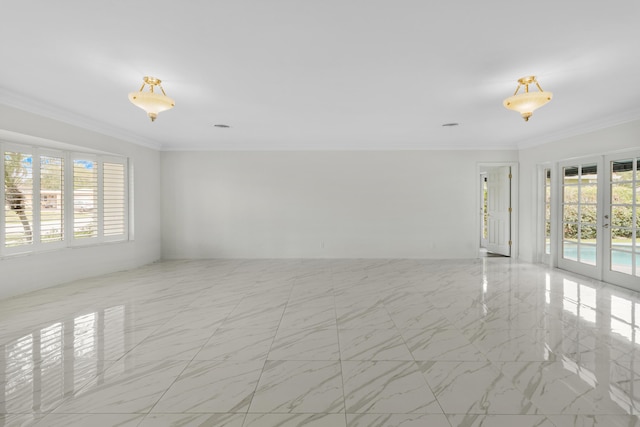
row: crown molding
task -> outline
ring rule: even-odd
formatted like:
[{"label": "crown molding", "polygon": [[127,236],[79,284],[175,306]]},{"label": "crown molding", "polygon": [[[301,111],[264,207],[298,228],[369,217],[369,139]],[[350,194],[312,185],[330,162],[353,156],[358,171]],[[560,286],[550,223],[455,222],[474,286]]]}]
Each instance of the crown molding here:
[{"label": "crown molding", "polygon": [[66,151],[88,153],[104,155],[122,156],[122,154],[91,148],[49,139],[0,129],[0,143],[7,142],[11,144],[15,144],[27,146],[37,146]]},{"label": "crown molding", "polygon": [[25,96],[0,86],[0,104],[35,114],[64,123],[112,137],[137,145],[157,150],[162,150],[162,144],[147,138],[134,134],[128,132],[121,129],[84,116]]},{"label": "crown molding", "polygon": [[550,133],[542,136],[521,141],[517,145],[517,149],[520,150],[531,148],[541,145],[558,141],[564,139],[586,134],[638,120],[640,120],[640,108],[623,113],[607,117],[597,121],[569,127],[560,131]]},{"label": "crown molding", "polygon": [[368,152],[382,152],[425,151],[518,151],[518,148],[513,146],[490,146],[478,147],[455,145],[450,146],[444,145],[434,145],[426,147],[414,146],[392,147],[376,146],[366,147],[337,145],[328,145],[321,148],[317,147],[308,147],[282,146],[266,149],[257,144],[253,145],[244,145],[241,147],[217,146],[203,146],[191,144],[182,146],[166,145],[159,151],[166,152]]}]

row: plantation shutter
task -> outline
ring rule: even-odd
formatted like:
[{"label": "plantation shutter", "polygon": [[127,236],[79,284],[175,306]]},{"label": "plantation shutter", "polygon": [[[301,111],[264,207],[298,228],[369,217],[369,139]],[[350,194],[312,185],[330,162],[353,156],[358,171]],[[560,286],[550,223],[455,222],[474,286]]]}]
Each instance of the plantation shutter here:
[{"label": "plantation shutter", "polygon": [[103,220],[104,234],[105,238],[113,236],[122,236],[126,234],[126,206],[125,165],[121,163],[104,162],[103,165]]},{"label": "plantation shutter", "polygon": [[64,191],[64,158],[56,156],[46,156],[44,155],[40,157],[40,239],[42,243],[61,242],[64,238],[64,217],[65,209],[64,200],[65,196]]},{"label": "plantation shutter", "polygon": [[4,185],[0,186],[0,197],[5,205],[0,211],[0,256],[28,253],[67,247],[75,247],[99,244],[105,242],[121,242],[129,239],[129,160],[121,156],[87,153],[76,153],[44,147],[27,146],[0,141],[0,174],[4,179]]},{"label": "plantation shutter", "polygon": [[5,236],[5,247],[9,248],[33,244],[33,169],[32,164],[33,158],[32,154],[14,151],[4,151],[4,172]]},{"label": "plantation shutter", "polygon": [[73,176],[74,194],[73,192],[74,238],[77,239],[96,238],[98,234],[98,162],[91,160],[73,159]]}]

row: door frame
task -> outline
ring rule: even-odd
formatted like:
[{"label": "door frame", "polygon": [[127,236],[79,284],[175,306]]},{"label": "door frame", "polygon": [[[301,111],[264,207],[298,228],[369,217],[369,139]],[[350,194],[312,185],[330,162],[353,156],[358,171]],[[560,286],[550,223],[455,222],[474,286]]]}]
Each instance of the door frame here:
[{"label": "door frame", "polygon": [[485,215],[484,208],[484,188],[487,177],[487,172],[480,172],[479,204],[480,216],[480,237],[479,235],[480,243],[480,248],[485,248],[486,244],[487,238],[484,237],[484,213]]},{"label": "door frame", "polygon": [[[536,186],[537,190],[536,201],[536,246],[535,261],[552,267],[557,267],[556,262],[553,255],[557,252],[556,222],[557,208],[555,200],[558,184],[555,180],[557,179],[557,164],[547,162],[538,164],[536,170]],[[550,188],[550,253],[546,255],[546,219],[545,215],[546,211],[546,195],[545,190],[546,178],[545,171],[548,169],[551,175]]]},{"label": "door frame", "polygon": [[[630,149],[625,149],[617,150],[561,159],[550,162],[542,162],[537,164],[537,213],[536,238],[537,253],[535,259],[539,262],[546,262],[542,249],[544,244],[544,234],[541,229],[544,225],[544,193],[543,170],[548,167],[551,171],[551,255],[547,265],[572,272],[636,291],[640,291],[640,280],[636,277],[623,275],[613,272],[606,272],[604,262],[607,255],[605,249],[609,249],[604,243],[606,238],[610,242],[610,231],[603,227],[605,211],[610,207],[607,199],[610,195],[609,178],[606,174],[610,173],[608,161],[616,158],[635,157],[640,155],[640,151],[636,148]],[[603,181],[598,190],[598,215],[597,222],[599,241],[601,246],[597,261],[599,265],[596,275],[571,269],[567,270],[560,261],[562,255],[562,211],[561,207],[563,202],[562,191],[563,180],[562,176],[562,164],[573,163],[581,164],[594,159],[599,159],[600,175]]]},{"label": "door frame", "polygon": [[[476,167],[476,188],[480,190],[476,192],[476,201],[475,206],[482,206],[481,192],[482,186],[481,175],[483,171],[489,168],[495,167],[510,166],[512,176],[511,183],[511,207],[512,209],[510,223],[510,231],[512,244],[510,257],[517,260],[519,256],[519,175],[519,162],[477,162]],[[480,236],[482,232],[482,228],[483,224],[480,220],[480,215],[473,215],[476,219],[476,236]],[[479,240],[475,240],[478,242],[478,252],[480,248]]]}]

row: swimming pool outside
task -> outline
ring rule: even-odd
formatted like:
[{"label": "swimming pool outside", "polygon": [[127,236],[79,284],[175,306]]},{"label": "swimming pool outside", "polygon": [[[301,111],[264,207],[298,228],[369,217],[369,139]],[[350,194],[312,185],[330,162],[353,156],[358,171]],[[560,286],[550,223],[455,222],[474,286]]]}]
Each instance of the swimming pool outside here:
[{"label": "swimming pool outside", "polygon": [[[628,274],[632,274],[633,257],[632,246],[628,244],[628,251],[618,249],[627,249],[624,245],[616,244],[616,248],[611,251],[611,270]],[[596,265],[597,254],[595,246],[581,244],[579,247],[580,255],[580,262],[592,265]],[[578,260],[578,245],[568,242],[564,242],[563,254],[563,258],[576,261]]]}]

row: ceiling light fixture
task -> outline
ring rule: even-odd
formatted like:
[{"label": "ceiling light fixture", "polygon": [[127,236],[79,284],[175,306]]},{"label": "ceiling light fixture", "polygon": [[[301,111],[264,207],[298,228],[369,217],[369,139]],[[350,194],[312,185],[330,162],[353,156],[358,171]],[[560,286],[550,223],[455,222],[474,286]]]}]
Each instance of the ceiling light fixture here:
[{"label": "ceiling light fixture", "polygon": [[[153,123],[157,117],[158,113],[173,108],[175,104],[174,100],[168,97],[161,85],[161,80],[155,77],[145,76],[143,79],[144,82],[139,91],[130,93],[128,97],[133,104],[147,112],[148,117],[150,118]],[[162,94],[154,92],[154,86],[158,86],[162,92]],[[145,85],[149,85],[149,92],[143,92]]]},{"label": "ceiling light fixture", "polygon": [[[525,121],[529,120],[533,113],[533,111],[543,106],[551,100],[553,95],[551,92],[544,92],[537,81],[535,76],[528,76],[519,79],[517,88],[514,95],[504,100],[503,105],[508,109],[519,112]],[[529,85],[535,84],[539,91],[537,92],[529,92]],[[518,92],[523,85],[525,88],[525,92],[518,95]]]}]

